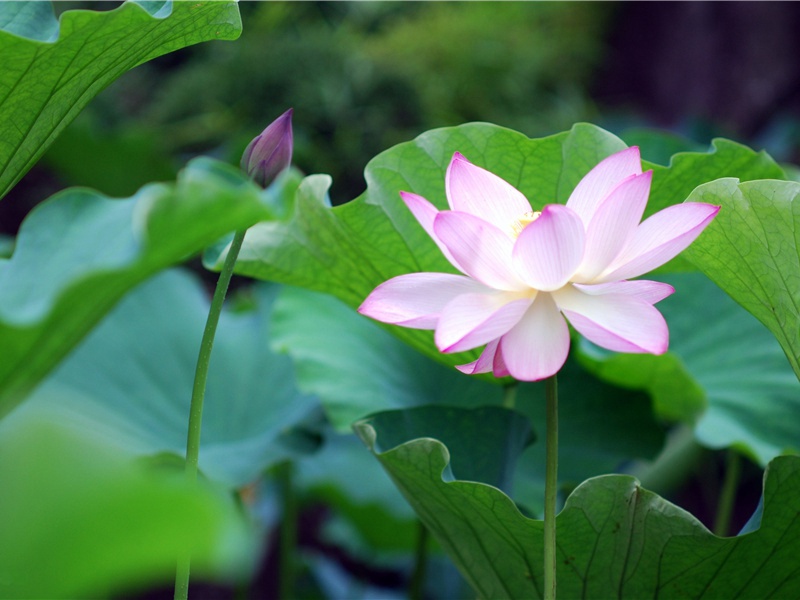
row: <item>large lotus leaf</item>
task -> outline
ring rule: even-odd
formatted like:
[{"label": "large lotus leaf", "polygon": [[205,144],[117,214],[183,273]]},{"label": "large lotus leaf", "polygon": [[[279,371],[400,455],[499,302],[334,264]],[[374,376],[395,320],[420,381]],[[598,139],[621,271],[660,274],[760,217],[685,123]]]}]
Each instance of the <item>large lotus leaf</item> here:
[{"label": "large lotus leaf", "polygon": [[735,300],[762,322],[778,340],[796,374],[800,377],[800,255],[797,248],[800,238],[800,183],[781,181],[757,181],[741,183],[733,179],[723,179],[700,187],[690,196],[690,200],[710,202],[723,206],[717,217],[691,249],[688,256],[697,266]]},{"label": "large lotus leaf", "polygon": [[[646,394],[602,382],[570,358],[558,374],[559,417],[559,484],[562,490],[570,490],[587,478],[621,470],[637,459],[652,460],[662,450],[665,440],[664,429],[653,412],[651,402]],[[543,508],[546,454],[544,443],[537,443],[527,449],[521,459],[515,486],[519,503],[535,514],[542,514]],[[546,429],[546,404],[544,382],[520,385],[516,401],[516,409],[528,417],[535,431],[543,436]],[[447,444],[447,440],[437,438]]]},{"label": "large lotus leaf", "polygon": [[369,553],[381,550],[392,552],[412,552],[418,535],[415,515],[386,473],[350,430],[349,434],[329,433],[320,451],[306,458],[296,461],[294,480],[297,489],[303,490],[302,503],[321,502],[332,510],[347,526],[337,540],[344,545]]},{"label": "large lotus leaf", "polygon": [[300,388],[319,397],[331,423],[339,432],[350,431],[353,422],[371,413],[431,404],[458,406],[462,408],[501,404],[503,390],[484,381],[469,377],[429,359],[395,338],[373,321],[364,317],[332,296],[299,288],[285,287],[278,294],[273,314],[273,332],[270,342],[274,350],[286,353],[292,358]]},{"label": "large lotus leaf", "polygon": [[0,74],[0,199],[4,196],[38,159],[52,141],[98,93],[126,71],[148,60],[192,44],[215,39],[236,39],[242,30],[236,2],[127,2],[115,10],[102,12],[79,10],[65,11],[56,24],[49,2],[0,2],[0,54],[3,58],[3,68]]},{"label": "large lotus leaf", "polygon": [[83,432],[77,432],[48,421],[4,421],[0,426],[0,540],[0,598],[101,598],[151,585],[168,585],[174,578],[177,557],[189,553],[192,557],[192,572],[202,578],[243,578],[252,568],[256,544],[242,515],[227,496],[203,484],[191,487],[181,475],[167,474],[144,468],[114,448]]},{"label": "large lotus leaf", "polygon": [[[496,405],[503,401],[503,392],[499,387],[444,366],[417,352],[391,335],[372,320],[364,318],[332,296],[286,286],[279,294],[273,314],[272,347],[292,356],[300,389],[318,396],[334,426],[341,431],[348,429],[354,421],[376,412],[430,405],[446,405],[463,408]],[[589,477],[618,469],[621,463],[634,457],[651,459],[663,445],[663,430],[656,421],[647,395],[603,383],[569,359],[560,378],[562,483],[574,485]],[[528,416],[537,432],[544,429],[544,403],[543,384],[522,384],[517,393],[516,409]],[[521,485],[539,487],[544,484],[540,443],[530,448],[524,459],[530,466],[522,476]],[[527,497],[535,506],[541,494],[531,491]]]},{"label": "large lotus leaf", "polygon": [[147,185],[129,199],[112,199],[86,189],[70,189],[56,195],[38,206],[22,224],[12,258],[0,261],[0,345],[3,349],[3,359],[0,363],[0,417],[22,401],[25,395],[99,320],[128,290],[164,267],[184,260],[229,232],[247,227],[271,214],[264,201],[267,196],[232,167],[205,159],[197,159],[180,173],[176,183]]},{"label": "large lotus leaf", "polygon": [[662,356],[618,354],[610,353],[585,342],[581,344],[585,365],[602,377],[618,384],[649,390],[654,398],[656,412],[668,419],[678,419],[694,424],[696,438],[702,444],[712,448],[737,447],[762,465],[783,452],[800,449],[800,421],[796,418],[800,407],[800,387],[779,345],[769,331],[700,273],[682,273],[659,277],[676,288],[676,293],[658,305],[670,327],[670,351]]},{"label": "large lotus leaf", "polygon": [[518,456],[535,438],[528,420],[521,414],[512,410],[494,406],[471,409],[437,406],[425,406],[405,410],[380,412],[365,419],[382,433],[380,441],[375,441],[375,450],[380,452],[380,448],[390,449],[410,439],[426,437],[442,440],[455,454],[447,470],[447,477],[486,483],[509,491]]},{"label": "large lotus leaf", "polygon": [[[59,416],[62,421],[75,423],[79,428],[100,434],[131,452],[148,455],[162,452],[185,453],[190,397],[200,341],[209,308],[208,295],[198,282],[186,272],[171,270],[155,276],[127,296],[30,397],[20,412],[40,409]],[[268,347],[271,307],[277,288],[260,285],[253,299],[254,305],[245,310],[222,313],[213,349],[204,407],[199,468],[211,479],[239,487],[256,478],[267,466],[285,458],[303,431],[292,430],[318,405],[315,399],[296,391],[290,358],[272,353]]]},{"label": "large lotus leaf", "polygon": [[[557,519],[558,595],[564,598],[792,598],[800,595],[800,571],[795,560],[800,547],[800,458],[780,456],[769,465],[765,478],[763,518],[759,530],[736,538],[716,537],[691,515],[641,487],[632,476],[604,475],[584,482],[571,494]],[[384,435],[378,424],[366,421],[355,426],[358,434],[376,455],[415,510],[481,598],[542,598],[543,523],[524,517],[509,497],[495,487],[480,483],[442,479],[451,457],[443,443],[431,438],[415,439],[380,453],[375,447]]]},{"label": "large lotus leaf", "polygon": [[[498,174],[526,194],[535,209],[552,202],[565,202],[577,182],[602,158],[625,147],[623,143],[610,133],[591,125],[577,124],[571,131],[540,139],[530,139],[516,132],[482,122],[427,132],[410,142],[395,146],[373,159],[366,168],[367,191],[350,203],[331,208],[326,196],[330,178],[315,175],[302,182],[297,194],[294,213],[288,221],[259,224],[250,233],[237,263],[237,272],[254,277],[291,284],[331,293],[352,306],[358,306],[377,285],[396,275],[417,271],[454,271],[405,206],[397,193],[402,190],[419,193],[441,208],[445,208],[444,174],[454,151],[462,152],[472,161]],[[677,154],[669,168],[656,166],[649,211],[683,201],[696,185],[734,172],[739,178],[783,177],[782,171],[770,158],[733,143],[719,139],[710,153]],[[393,327],[391,332],[421,351],[449,365],[469,362],[476,354],[441,355],[434,346],[429,332]],[[216,252],[206,255],[207,265],[219,268],[224,257]]]}]

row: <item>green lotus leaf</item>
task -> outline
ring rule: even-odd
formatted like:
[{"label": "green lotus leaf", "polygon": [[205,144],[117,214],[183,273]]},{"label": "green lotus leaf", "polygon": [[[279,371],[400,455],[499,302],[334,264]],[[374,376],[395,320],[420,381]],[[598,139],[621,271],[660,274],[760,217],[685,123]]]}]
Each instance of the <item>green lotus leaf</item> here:
[{"label": "green lotus leaf", "polygon": [[662,356],[611,353],[583,341],[579,345],[582,364],[600,377],[621,386],[647,390],[653,396],[656,413],[668,420],[680,420],[693,426],[696,439],[705,446],[716,449],[734,446],[763,465],[782,453],[800,450],[800,422],[794,417],[800,410],[800,386],[779,345],[767,329],[699,272],[664,275],[658,278],[676,287],[676,293],[658,305],[670,328],[670,351]]},{"label": "green lotus leaf", "polygon": [[[140,455],[170,454],[185,455],[188,417],[196,361],[210,303],[208,295],[198,281],[186,272],[169,270],[159,274],[128,294],[39,387],[17,412],[44,411],[84,431],[91,431],[130,453]],[[242,486],[258,478],[269,466],[293,455],[304,438],[303,420],[317,407],[317,399],[299,392],[295,386],[290,358],[272,353],[266,342],[270,336],[270,314],[277,287],[261,285],[253,292],[246,309],[222,312],[214,344],[205,396],[199,467],[208,478],[228,486]]]},{"label": "green lotus leaf", "polygon": [[800,234],[800,183],[783,181],[763,181],[741,182],[731,179],[723,179],[700,187],[690,196],[689,200],[715,203],[722,206],[718,216],[688,253],[688,257],[715,283],[765,325],[780,343],[796,375],[800,377],[800,254],[797,247]]},{"label": "green lotus leaf", "polygon": [[[769,464],[764,483],[764,510],[760,528],[746,535],[728,538],[716,537],[690,514],[641,487],[632,476],[603,475],[584,482],[571,494],[557,518],[557,584],[559,597],[574,599],[617,598],[791,598],[800,594],[800,574],[795,559],[800,547],[800,521],[796,518],[800,505],[800,457],[778,457]],[[385,435],[380,422],[368,420],[356,424],[357,433],[376,456],[422,520],[465,577],[480,598],[543,598],[543,523],[523,516],[509,497],[493,486],[446,477],[451,454],[442,442],[429,438],[413,439],[389,449],[378,445]]]},{"label": "green lotus leaf", "polygon": [[0,260],[0,342],[5,358],[0,363],[0,417],[12,409],[102,317],[129,290],[161,269],[185,260],[231,231],[245,228],[272,214],[267,205],[268,191],[263,193],[234,168],[205,158],[191,162],[174,183],[147,185],[129,199],[112,199],[87,189],[69,189],[52,197],[33,210],[22,224],[12,258]]},{"label": "green lotus leaf", "polygon": [[[403,204],[398,193],[403,190],[421,194],[440,208],[446,208],[444,181],[446,168],[455,150],[463,153],[467,158],[497,174],[522,191],[536,209],[548,203],[565,202],[580,179],[604,157],[625,147],[622,141],[602,129],[581,123],[569,131],[541,139],[530,139],[519,133],[489,124],[477,123],[430,131],[409,142],[393,147],[374,158],[364,171],[368,190],[352,202],[331,208],[327,195],[330,179],[324,176],[310,176],[299,186],[293,214],[287,221],[264,223],[253,228],[237,261],[237,272],[257,278],[291,284],[332,294],[356,308],[377,285],[396,275],[418,271],[453,272],[453,268]],[[733,173],[739,178],[784,177],[780,168],[767,156],[732,142],[719,139],[709,153],[687,153],[675,155],[670,167],[652,165],[654,175],[649,212],[683,201],[696,185]],[[476,353],[442,355],[434,346],[430,332],[390,326],[390,331],[417,349],[451,366],[471,361]],[[215,252],[206,254],[206,265],[218,269],[225,255]],[[686,268],[686,264],[675,264],[673,268]]]},{"label": "green lotus leaf", "polygon": [[[329,420],[340,431],[349,430],[353,422],[373,413],[432,405],[445,405],[463,409],[501,405],[505,392],[499,387],[440,364],[410,348],[371,320],[363,317],[332,296],[298,288],[283,287],[275,302],[271,343],[275,350],[288,353],[294,363],[298,384],[303,391],[318,396]],[[649,398],[643,393],[610,385],[591,375],[572,360],[568,360],[560,376],[561,402],[561,458],[560,477],[563,484],[574,486],[588,477],[616,470],[632,457],[648,459],[659,453],[664,441],[663,428],[654,416]],[[528,468],[519,471],[518,485],[525,486],[527,506],[536,509],[544,479],[543,444],[535,444],[527,450],[523,459]],[[519,385],[516,395],[516,409],[528,417],[536,430],[543,431],[545,420],[543,383]]]},{"label": "green lotus leaf", "polygon": [[183,476],[148,468],[84,431],[76,431],[50,420],[25,420],[0,423],[0,477],[4,486],[0,501],[0,592],[1,598],[98,598],[141,590],[143,586],[168,585],[174,580],[178,556],[191,555],[193,575],[206,579],[242,580],[252,572],[258,547],[245,519],[229,497],[204,484],[190,486]]},{"label": "green lotus leaf", "polygon": [[126,2],[113,11],[68,10],[56,21],[49,2],[0,2],[0,52],[4,66],[0,78],[0,199],[4,196],[40,157],[53,140],[97,94],[122,74],[143,62],[189,45],[213,39],[235,40],[241,32],[241,23],[236,2]]}]

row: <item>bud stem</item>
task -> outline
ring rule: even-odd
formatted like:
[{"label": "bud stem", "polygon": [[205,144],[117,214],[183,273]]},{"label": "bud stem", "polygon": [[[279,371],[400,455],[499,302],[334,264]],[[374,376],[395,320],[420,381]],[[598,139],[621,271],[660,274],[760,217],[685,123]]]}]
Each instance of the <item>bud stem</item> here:
[{"label": "bud stem", "polygon": [[[186,478],[194,484],[197,477],[203,406],[210,359],[217,327],[225,298],[233,273],[233,269],[244,240],[246,229],[235,234],[221,271],[212,300],[199,351],[191,400],[187,440],[186,459]],[[176,574],[174,596],[175,600],[187,600],[190,575],[190,559],[188,555],[179,558]]]}]

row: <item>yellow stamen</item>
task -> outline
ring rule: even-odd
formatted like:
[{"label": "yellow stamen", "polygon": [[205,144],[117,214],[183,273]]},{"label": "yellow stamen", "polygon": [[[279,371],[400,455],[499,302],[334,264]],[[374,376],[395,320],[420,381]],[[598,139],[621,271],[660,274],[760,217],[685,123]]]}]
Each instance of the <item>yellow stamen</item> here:
[{"label": "yellow stamen", "polygon": [[541,211],[528,211],[514,220],[511,225],[512,234],[514,238],[518,237],[521,233],[523,229],[538,219],[541,214]]}]

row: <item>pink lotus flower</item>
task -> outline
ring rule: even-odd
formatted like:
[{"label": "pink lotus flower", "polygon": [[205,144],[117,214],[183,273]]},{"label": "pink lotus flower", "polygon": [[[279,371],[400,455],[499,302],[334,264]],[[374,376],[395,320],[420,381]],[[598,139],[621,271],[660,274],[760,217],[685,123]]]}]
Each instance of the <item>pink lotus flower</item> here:
[{"label": "pink lotus flower", "polygon": [[534,213],[524,195],[499,177],[475,165],[456,152],[448,168],[445,183],[450,210],[439,211],[422,196],[401,191],[402,199],[451,264],[464,275],[445,273],[415,273],[398,276],[378,286],[361,305],[359,312],[382,322],[420,329],[434,329],[437,348],[444,353],[465,351],[486,345],[478,360],[456,368],[468,374],[489,372],[531,382],[554,375],[566,361],[571,338],[565,316],[577,331],[597,345],[618,352],[663,354],[668,348],[668,325],[654,304],[675,292],[669,284],[643,280],[628,281],[669,261],[689,245],[715,217],[720,207],[702,203],[687,203],[670,206],[640,223],[649,195],[652,171],[642,173],[639,150],[634,146],[604,159],[580,181],[565,205],[551,204]]}]

